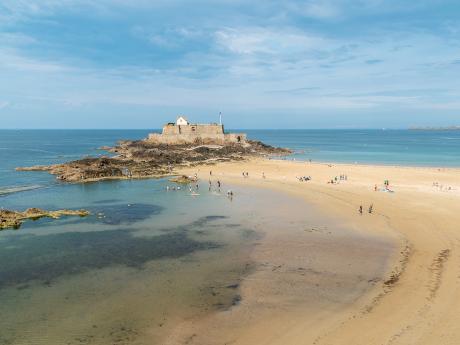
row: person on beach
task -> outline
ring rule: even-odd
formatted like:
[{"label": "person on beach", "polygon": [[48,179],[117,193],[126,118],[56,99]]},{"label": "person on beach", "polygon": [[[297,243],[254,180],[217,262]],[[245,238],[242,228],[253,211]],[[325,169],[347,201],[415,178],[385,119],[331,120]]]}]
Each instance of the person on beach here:
[{"label": "person on beach", "polygon": [[363,207],[361,204],[359,207],[359,212],[361,216],[363,213]]},{"label": "person on beach", "polygon": [[375,184],[374,189],[374,191],[377,191],[378,187],[377,188],[377,184]]},{"label": "person on beach", "polygon": [[209,175],[212,176],[212,170],[210,170]]},{"label": "person on beach", "polygon": [[373,210],[373,204],[370,205],[368,210],[369,214],[372,214]]},{"label": "person on beach", "polygon": [[219,193],[221,189],[221,183],[219,179],[217,182],[218,188]]},{"label": "person on beach", "polygon": [[266,177],[263,171],[262,173],[262,178],[265,179]]}]

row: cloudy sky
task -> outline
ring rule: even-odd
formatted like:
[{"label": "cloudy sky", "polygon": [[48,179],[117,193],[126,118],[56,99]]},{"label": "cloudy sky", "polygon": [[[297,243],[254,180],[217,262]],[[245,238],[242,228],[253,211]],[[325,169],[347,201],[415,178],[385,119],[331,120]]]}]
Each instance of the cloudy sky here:
[{"label": "cloudy sky", "polygon": [[306,0],[264,1],[213,0],[0,0],[0,128],[157,128],[181,112],[196,121],[216,121],[221,110],[228,128],[404,128],[411,125],[443,125],[460,124],[460,2],[456,0]]}]

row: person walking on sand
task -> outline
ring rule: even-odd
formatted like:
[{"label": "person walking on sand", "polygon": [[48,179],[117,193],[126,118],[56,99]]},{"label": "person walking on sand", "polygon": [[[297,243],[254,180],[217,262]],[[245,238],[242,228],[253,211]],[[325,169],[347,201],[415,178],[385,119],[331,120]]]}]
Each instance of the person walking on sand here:
[{"label": "person walking on sand", "polygon": [[374,189],[374,191],[377,191],[378,187],[377,188],[377,184],[375,184]]},{"label": "person walking on sand", "polygon": [[373,210],[373,204],[370,205],[368,210],[369,214],[372,214]]},{"label": "person walking on sand", "polygon": [[361,216],[363,213],[363,207],[361,204],[359,207],[359,212]]}]

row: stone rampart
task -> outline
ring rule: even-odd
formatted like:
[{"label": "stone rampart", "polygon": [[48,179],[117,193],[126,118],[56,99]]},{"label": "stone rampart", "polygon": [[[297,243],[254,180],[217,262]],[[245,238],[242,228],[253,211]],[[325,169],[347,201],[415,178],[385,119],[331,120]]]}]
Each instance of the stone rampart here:
[{"label": "stone rampart", "polygon": [[162,134],[155,133],[149,134],[147,141],[163,144],[169,144],[210,143],[220,144],[235,143],[246,143],[246,134],[235,134],[237,133],[224,134],[224,129],[223,125],[215,124],[196,124],[184,125],[167,124],[163,128]]}]

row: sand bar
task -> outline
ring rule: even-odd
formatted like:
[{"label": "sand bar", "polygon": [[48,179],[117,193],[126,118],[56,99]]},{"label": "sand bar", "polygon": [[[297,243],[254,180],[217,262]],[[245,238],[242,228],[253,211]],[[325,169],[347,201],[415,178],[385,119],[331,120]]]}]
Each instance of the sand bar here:
[{"label": "sand bar", "polygon": [[[212,169],[212,179],[228,183],[266,188],[284,192],[303,199],[355,231],[387,238],[398,243],[398,248],[389,264],[384,278],[377,282],[361,296],[345,307],[325,309],[320,312],[314,308],[296,308],[274,309],[271,313],[259,314],[249,323],[233,332],[224,327],[214,318],[208,320],[209,329],[217,328],[222,337],[232,334],[231,344],[441,344],[458,344],[460,340],[459,316],[460,306],[460,247],[460,230],[460,169],[346,165],[255,159],[244,162],[226,163],[181,171],[181,173],[197,173],[200,178],[208,180]],[[242,283],[242,294],[247,303],[255,303],[264,296],[251,296],[251,283]],[[346,179],[333,184],[327,182],[346,174]],[[311,176],[312,180],[307,182],[299,182],[298,176]],[[276,240],[270,248],[265,248],[266,252],[276,251]],[[384,180],[389,180],[389,192],[384,191]],[[363,205],[363,215],[358,214],[359,205]],[[248,178],[241,177],[244,170],[250,174]],[[373,214],[366,212],[372,203]],[[192,337],[188,343],[194,343]]]}]

